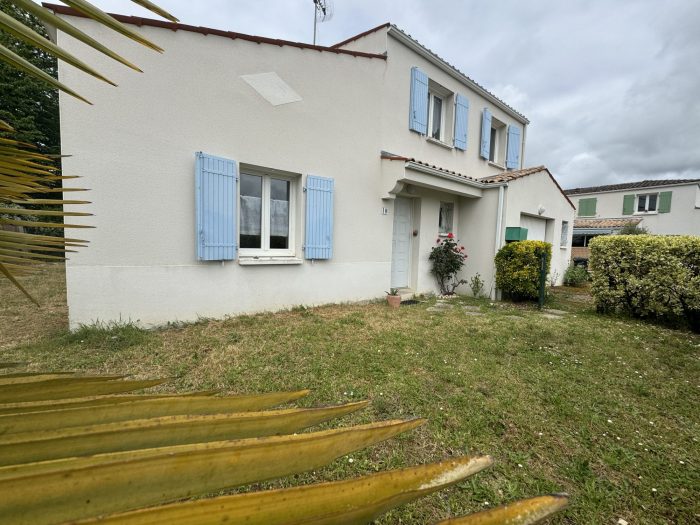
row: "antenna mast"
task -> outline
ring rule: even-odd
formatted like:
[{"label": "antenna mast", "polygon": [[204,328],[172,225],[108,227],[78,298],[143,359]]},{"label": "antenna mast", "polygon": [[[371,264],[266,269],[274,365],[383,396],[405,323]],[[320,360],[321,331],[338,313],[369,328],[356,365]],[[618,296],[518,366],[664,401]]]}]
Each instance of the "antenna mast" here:
[{"label": "antenna mast", "polygon": [[313,44],[316,45],[317,35],[317,23],[326,21],[331,19],[333,15],[333,7],[332,0],[313,0],[314,4],[314,23]]}]

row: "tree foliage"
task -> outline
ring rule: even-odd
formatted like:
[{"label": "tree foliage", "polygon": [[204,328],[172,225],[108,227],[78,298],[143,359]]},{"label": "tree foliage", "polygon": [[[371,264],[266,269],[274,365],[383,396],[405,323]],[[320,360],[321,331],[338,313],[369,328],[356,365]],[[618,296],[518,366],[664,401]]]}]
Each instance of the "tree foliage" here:
[{"label": "tree foliage", "polygon": [[[18,70],[4,62],[0,62],[0,120],[4,120],[15,129],[14,138],[20,141],[38,145],[40,152],[55,154],[60,152],[58,101],[58,90],[38,79]],[[18,39],[4,31],[0,31],[0,44],[13,51],[53,77],[57,78],[57,59],[50,54]],[[10,0],[0,0],[0,11],[11,16],[44,37],[49,38],[45,28],[37,17],[20,9]]]}]

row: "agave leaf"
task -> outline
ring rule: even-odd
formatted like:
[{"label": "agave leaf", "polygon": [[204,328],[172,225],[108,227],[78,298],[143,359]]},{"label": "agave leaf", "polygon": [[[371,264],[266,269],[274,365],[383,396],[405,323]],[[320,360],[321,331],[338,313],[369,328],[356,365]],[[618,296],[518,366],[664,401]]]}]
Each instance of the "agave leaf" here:
[{"label": "agave leaf", "polygon": [[182,397],[186,398],[195,397],[213,396],[219,392],[211,390],[177,395],[170,394],[152,395],[106,395],[54,400],[48,400],[29,402],[20,402],[4,403],[0,404],[0,415],[17,414],[25,414],[42,411],[58,410],[69,408],[79,408],[92,407],[94,408],[125,403],[129,403],[133,401],[158,399],[173,400]]},{"label": "agave leaf", "polygon": [[199,415],[233,413],[256,411],[293,401],[308,394],[308,390],[294,392],[287,392],[214,398],[199,396],[184,396],[148,399],[129,399],[111,404],[73,406],[67,405],[57,409],[44,405],[44,410],[35,412],[22,412],[10,415],[2,415],[2,406],[0,406],[0,433],[11,433],[53,430],[78,426],[85,426],[176,415]]},{"label": "agave leaf", "polygon": [[131,0],[135,3],[149,10],[154,13],[175,23],[179,22],[179,20],[168,12],[152,2],[148,0]]},{"label": "agave leaf", "polygon": [[143,389],[164,383],[167,380],[131,380],[107,381],[96,378],[67,378],[44,381],[44,382],[26,385],[0,385],[0,403],[49,400],[50,399],[60,399],[120,393]]},{"label": "agave leaf", "polygon": [[0,207],[0,213],[23,215],[42,216],[92,216],[92,213],[84,212],[67,212],[55,210],[35,210],[11,208]]},{"label": "agave leaf", "polygon": [[63,2],[109,28],[145,46],[162,53],[163,49],[148,40],[138,33],[130,29],[125,25],[115,19],[86,0],[64,0]]},{"label": "agave leaf", "polygon": [[89,520],[85,523],[95,523],[129,525],[151,525],[155,523],[174,525],[200,525],[216,523],[244,523],[248,525],[314,525],[343,523],[347,525],[366,524],[391,508],[443,489],[468,477],[491,465],[493,461],[489,456],[461,457],[437,463],[381,473],[345,481],[317,484],[278,490],[256,492],[174,504]]},{"label": "agave leaf", "polygon": [[47,9],[42,7],[31,0],[13,0],[14,3],[23,9],[31,13],[49,25],[54,27],[115,60],[138,72],[142,72],[142,70],[107,47],[103,45],[62,18],[56,15]]},{"label": "agave leaf", "polygon": [[7,14],[0,12],[0,28],[20,39],[53,55],[71,65],[89,74],[116,87],[116,84],[73,55],[67,52],[49,40],[34,31]]},{"label": "agave leaf", "polygon": [[561,494],[555,494],[517,501],[513,503],[467,516],[441,521],[435,525],[530,525],[537,523],[567,506],[569,496]]},{"label": "agave leaf", "polygon": [[321,467],[336,458],[387,439],[422,424],[422,420],[388,421],[353,427],[312,433],[180,446],[28,464],[0,470],[0,514],[7,523],[39,525],[68,521],[125,511],[289,475]]},{"label": "agave leaf", "polygon": [[[43,381],[63,378],[74,375],[74,372],[41,373],[21,372],[22,373],[6,374],[0,375],[0,385],[33,383]],[[116,378],[124,376],[112,376]]]},{"label": "agave leaf", "polygon": [[8,123],[3,120],[0,119],[0,131],[9,132],[14,131],[14,127],[13,129]]},{"label": "agave leaf", "polygon": [[0,274],[4,275],[8,280],[14,284],[16,288],[20,290],[27,298],[37,306],[39,306],[38,302],[17,280],[9,270],[7,265],[0,262]]},{"label": "agave leaf", "polygon": [[18,368],[19,367],[28,365],[26,364],[28,363],[20,362],[0,362],[0,369]]},{"label": "agave leaf", "polygon": [[12,66],[46,82],[54,87],[63,91],[91,105],[93,104],[67,86],[63,84],[15,53],[8,49],[4,46],[0,45],[0,60],[6,61]]},{"label": "agave leaf", "polygon": [[359,402],[329,408],[277,410],[273,411],[207,415],[180,415],[51,430],[0,435],[0,465],[10,465],[105,453],[227,440],[240,439],[292,433],[356,411],[366,406],[368,402]]}]

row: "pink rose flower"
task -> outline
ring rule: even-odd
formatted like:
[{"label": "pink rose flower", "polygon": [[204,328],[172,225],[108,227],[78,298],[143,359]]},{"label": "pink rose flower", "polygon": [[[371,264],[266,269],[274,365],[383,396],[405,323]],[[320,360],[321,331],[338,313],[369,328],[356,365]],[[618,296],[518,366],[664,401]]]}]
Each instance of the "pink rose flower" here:
[{"label": "pink rose flower", "polygon": [[447,237],[450,239],[453,239],[454,237],[453,233],[448,233]]}]

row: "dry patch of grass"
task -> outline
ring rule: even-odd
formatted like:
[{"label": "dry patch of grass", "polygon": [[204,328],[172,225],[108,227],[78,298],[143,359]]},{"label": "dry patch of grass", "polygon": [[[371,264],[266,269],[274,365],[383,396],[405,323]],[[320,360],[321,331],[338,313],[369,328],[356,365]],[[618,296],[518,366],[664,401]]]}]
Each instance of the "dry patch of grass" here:
[{"label": "dry patch of grass", "polygon": [[[372,400],[371,408],[333,424],[340,425],[409,416],[427,417],[428,423],[417,431],[338,460],[324,469],[261,486],[279,486],[346,477],[473,452],[488,452],[497,458],[496,467],[457,487],[393,511],[379,523],[420,523],[542,493],[564,490],[572,495],[572,507],[551,523],[608,524],[622,518],[631,523],[691,523],[697,521],[698,468],[700,336],[629,320],[596,315],[582,290],[560,289],[552,306],[570,312],[562,319],[545,319],[534,308],[458,298],[446,312],[427,312],[434,299],[414,306],[391,310],[383,303],[331,306],[207,321],[147,332],[132,326],[90,327],[69,335],[51,315],[19,303],[4,307],[0,360],[29,360],[38,368],[134,374],[138,377],[173,376],[172,390],[220,388],[234,393],[309,388],[314,392],[302,405],[330,404],[365,398]],[[26,316],[26,334],[5,336],[19,325],[5,320],[15,316]],[[460,306],[477,304],[484,316],[469,316]]]}]

